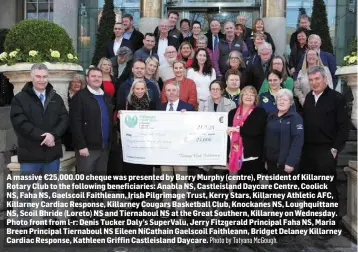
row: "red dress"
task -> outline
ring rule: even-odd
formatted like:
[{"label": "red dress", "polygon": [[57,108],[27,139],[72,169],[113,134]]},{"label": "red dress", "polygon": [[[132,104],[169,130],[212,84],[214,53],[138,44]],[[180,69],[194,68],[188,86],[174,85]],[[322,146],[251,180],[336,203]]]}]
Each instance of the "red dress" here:
[{"label": "red dress", "polygon": [[[112,81],[109,81],[103,80],[103,84],[104,92],[110,96],[112,99],[115,93],[115,89],[114,85]],[[119,111],[115,110],[113,118],[114,122],[116,122],[117,118],[117,112]]]}]

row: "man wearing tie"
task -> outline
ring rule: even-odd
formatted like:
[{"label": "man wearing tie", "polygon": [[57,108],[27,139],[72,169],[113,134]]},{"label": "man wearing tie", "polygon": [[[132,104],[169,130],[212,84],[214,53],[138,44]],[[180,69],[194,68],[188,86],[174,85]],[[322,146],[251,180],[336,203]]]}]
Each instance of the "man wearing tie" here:
[{"label": "man wearing tie", "polygon": [[[16,95],[12,101],[11,106],[10,118],[18,140],[18,161],[20,164],[20,174],[26,176],[42,175],[43,178],[42,183],[49,187],[45,190],[49,196],[45,201],[53,204],[56,199],[52,198],[52,194],[55,190],[49,185],[58,183],[55,174],[59,173],[60,159],[63,155],[62,151],[61,138],[66,131],[69,123],[68,113],[65,107],[63,99],[55,91],[50,83],[48,83],[48,67],[44,64],[34,64],[31,69],[31,75],[32,81],[25,84],[24,88]],[[19,184],[28,186],[29,191],[25,190],[21,190],[19,195],[21,203],[31,203],[31,193],[33,193],[33,187],[37,182],[37,180],[21,180]],[[43,218],[47,221],[56,219],[53,213],[56,208],[48,207]],[[22,216],[22,228],[27,228],[31,226],[29,223],[31,216]],[[23,211],[30,211],[26,204]],[[46,227],[51,228],[47,222]],[[49,206],[54,206],[50,203]]]},{"label": "man wearing tie", "polygon": [[[189,111],[194,111],[194,106],[188,103],[179,100],[179,87],[176,83],[172,82],[167,84],[165,88],[166,95],[168,102],[160,104],[159,110],[166,111],[172,111],[170,112],[178,111],[182,112]],[[174,174],[188,175],[188,170],[187,166],[161,166],[162,174],[175,175]],[[178,194],[183,194],[185,195],[187,191],[184,186],[176,190]],[[163,193],[167,196],[171,196],[169,195],[173,193],[171,189],[163,189]],[[168,198],[164,198],[163,201],[171,206],[172,199]],[[163,185],[169,185],[172,183],[168,180],[166,180],[167,176],[162,182]],[[177,180],[177,184],[184,184],[188,182],[185,180]],[[187,198],[183,198],[176,201],[178,202],[185,203],[186,199]],[[182,210],[185,208],[177,207],[177,210]],[[162,218],[167,218],[166,216]],[[171,187],[166,187],[169,188]]]},{"label": "man wearing tie", "polygon": [[218,44],[220,39],[224,38],[224,34],[222,33],[221,32],[221,26],[220,22],[216,20],[212,20],[210,23],[210,31],[204,35],[208,38],[208,43],[207,47],[213,51],[213,53],[215,49]]}]

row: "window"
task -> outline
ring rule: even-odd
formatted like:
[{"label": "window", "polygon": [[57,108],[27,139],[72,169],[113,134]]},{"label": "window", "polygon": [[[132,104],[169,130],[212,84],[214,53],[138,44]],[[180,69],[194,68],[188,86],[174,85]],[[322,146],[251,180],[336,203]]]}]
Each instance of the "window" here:
[{"label": "window", "polygon": [[44,20],[53,21],[53,0],[25,0],[25,19],[37,19]]}]

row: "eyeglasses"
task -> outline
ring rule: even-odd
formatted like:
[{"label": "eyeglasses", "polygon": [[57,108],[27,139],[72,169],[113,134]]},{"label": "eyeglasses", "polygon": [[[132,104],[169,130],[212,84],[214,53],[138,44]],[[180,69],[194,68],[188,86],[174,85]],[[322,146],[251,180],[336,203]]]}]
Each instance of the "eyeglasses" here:
[{"label": "eyeglasses", "polygon": [[253,94],[248,93],[244,93],[243,96],[244,97],[255,97],[255,95]]},{"label": "eyeglasses", "polygon": [[171,54],[175,54],[177,52],[175,51],[169,51],[165,53]]}]

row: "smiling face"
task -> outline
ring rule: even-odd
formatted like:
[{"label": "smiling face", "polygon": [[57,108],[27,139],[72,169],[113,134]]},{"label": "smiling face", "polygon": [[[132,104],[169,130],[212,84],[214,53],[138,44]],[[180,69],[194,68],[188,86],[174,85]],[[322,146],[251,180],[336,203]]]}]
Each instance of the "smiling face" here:
[{"label": "smiling face", "polygon": [[217,35],[220,31],[221,30],[221,26],[219,22],[215,20],[211,22],[210,25],[210,30],[213,35]]},{"label": "smiling face", "polygon": [[155,44],[155,37],[153,36],[147,35],[143,40],[144,47],[149,50],[152,50],[154,48]]},{"label": "smiling face", "polygon": [[183,77],[185,72],[185,65],[184,67],[183,63],[179,62],[177,62],[173,64],[173,70],[176,77],[179,78]]},{"label": "smiling face", "polygon": [[273,70],[277,70],[281,72],[282,72],[284,66],[282,60],[278,58],[274,58],[276,59],[273,59],[272,64],[272,68]]},{"label": "smiling face", "polygon": [[242,103],[247,106],[251,106],[255,104],[256,96],[253,92],[254,91],[249,90],[245,90],[244,92],[243,90],[242,97]]},{"label": "smiling face", "polygon": [[313,50],[308,50],[306,59],[307,61],[308,66],[313,66],[317,64],[318,60],[317,52]]},{"label": "smiling face", "polygon": [[41,92],[46,89],[46,87],[48,83],[48,71],[44,70],[37,69],[32,72],[32,76],[33,88]]},{"label": "smiling face", "polygon": [[177,23],[178,18],[179,18],[175,13],[171,13],[168,17],[169,23],[171,27],[175,27]]},{"label": "smiling face", "polygon": [[235,27],[233,23],[229,22],[225,24],[224,27],[225,32],[226,36],[227,36],[231,37],[235,35]]},{"label": "smiling face", "polygon": [[133,94],[138,98],[142,98],[146,92],[146,85],[142,82],[138,82],[138,84],[137,82],[133,88]]},{"label": "smiling face", "polygon": [[220,85],[217,83],[213,83],[210,88],[210,92],[211,96],[214,100],[217,99],[221,98],[222,94],[222,90]]},{"label": "smiling face", "polygon": [[188,44],[184,44],[181,48],[181,51],[180,52],[183,58],[188,58],[191,54],[192,53],[191,48]]},{"label": "smiling face", "polygon": [[301,46],[302,45],[303,45],[307,43],[307,37],[305,33],[303,32],[299,32],[301,33],[297,34],[297,40]]},{"label": "smiling face", "polygon": [[280,112],[287,112],[289,109],[291,105],[291,101],[289,96],[287,95],[283,95],[279,97],[278,96],[276,103],[277,103],[277,107]]},{"label": "smiling face", "polygon": [[102,76],[102,72],[99,70],[90,70],[86,78],[87,80],[87,85],[89,85],[92,89],[97,90],[101,87],[103,78]]},{"label": "smiling face", "polygon": [[135,62],[132,68],[132,72],[135,78],[143,78],[145,74],[145,67],[146,67],[144,62],[136,61],[138,62]]},{"label": "smiling face", "polygon": [[278,76],[273,73],[271,73],[268,77],[268,82],[271,90],[276,91],[280,89],[281,87],[280,85],[282,81],[283,80],[278,77]]},{"label": "smiling face", "polygon": [[152,60],[150,60],[150,61],[146,63],[146,73],[151,76],[152,76],[156,73],[158,66],[156,62]]},{"label": "smiling face", "polygon": [[196,58],[198,61],[199,65],[201,65],[205,64],[205,63],[207,59],[207,55],[205,51],[203,50],[199,50],[197,54]]},{"label": "smiling face", "polygon": [[193,24],[192,31],[193,35],[198,35],[196,36],[200,35],[201,29],[200,25],[198,24]]},{"label": "smiling face", "polygon": [[103,61],[101,65],[101,71],[104,73],[111,73],[112,66],[111,62],[107,60],[103,60]]},{"label": "smiling face", "polygon": [[175,102],[179,97],[179,91],[176,85],[172,84],[173,83],[168,83],[165,88],[165,92],[166,94],[167,100],[171,102]]},{"label": "smiling face", "polygon": [[239,25],[235,27],[235,34],[236,36],[240,36],[243,32],[243,30],[241,26]]},{"label": "smiling face", "polygon": [[263,32],[264,28],[264,22],[262,20],[258,20],[255,27],[256,28],[256,32]]},{"label": "smiling face", "polygon": [[316,50],[316,51],[320,49],[321,43],[320,39],[314,37],[312,38],[308,41],[308,45],[309,49]]},{"label": "smiling face", "polygon": [[133,21],[129,19],[131,18],[126,17],[122,19],[123,26],[125,31],[131,30],[133,26]]},{"label": "smiling face", "polygon": [[308,76],[311,89],[314,93],[319,94],[322,92],[323,92],[327,85],[327,78],[323,76],[322,75],[320,72],[315,72],[308,75]]},{"label": "smiling face", "polygon": [[121,24],[115,24],[114,26],[114,30],[113,30],[116,37],[120,38],[121,37],[122,37],[124,31],[123,30],[123,25]]},{"label": "smiling face", "polygon": [[78,92],[81,88],[82,84],[81,80],[77,77],[79,76],[74,76],[73,80],[71,82],[70,90],[74,93]]}]

